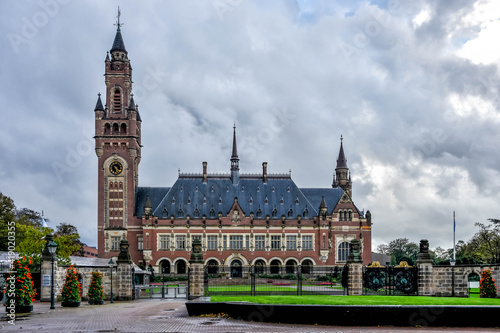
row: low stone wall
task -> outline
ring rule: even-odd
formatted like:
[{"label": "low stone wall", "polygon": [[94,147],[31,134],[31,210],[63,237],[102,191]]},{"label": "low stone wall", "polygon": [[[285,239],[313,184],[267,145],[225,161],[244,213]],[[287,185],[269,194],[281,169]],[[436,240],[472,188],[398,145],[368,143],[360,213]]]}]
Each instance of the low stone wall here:
[{"label": "low stone wall", "polygon": [[[448,297],[454,295],[458,297],[469,297],[468,284],[468,276],[466,267],[458,266],[454,267],[450,266],[434,266],[432,272],[432,278],[431,285],[432,295],[437,296],[444,296]],[[453,285],[453,279],[454,281],[454,288]]]}]

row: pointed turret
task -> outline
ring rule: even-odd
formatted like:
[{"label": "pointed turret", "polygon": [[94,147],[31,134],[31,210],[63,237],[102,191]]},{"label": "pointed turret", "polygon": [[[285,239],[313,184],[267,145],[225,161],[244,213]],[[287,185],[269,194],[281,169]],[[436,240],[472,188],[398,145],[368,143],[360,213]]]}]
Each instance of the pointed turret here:
[{"label": "pointed turret", "polygon": [[96,111],[104,111],[104,108],[100,97],[101,95],[102,94],[98,93],[98,98],[95,109],[93,110]]},{"label": "pointed turret", "polygon": [[347,165],[347,160],[345,156],[343,145],[343,138],[341,134],[341,143],[339,152],[337,160],[337,165],[335,170],[334,179],[332,187],[341,187],[344,191],[348,192],[349,196],[352,196],[352,182],[351,182],[349,169]]},{"label": "pointed turret", "polygon": [[239,160],[237,152],[236,135],[235,129],[236,127],[234,123],[233,130],[233,143],[231,159],[230,158],[231,164],[231,179],[233,183],[234,184],[238,184],[239,180]]},{"label": "pointed turret", "polygon": [[322,198],[319,209],[319,213],[322,218],[325,219],[328,212],[328,209],[323,195]]},{"label": "pointed turret", "polygon": [[131,94],[131,96],[128,108],[130,110],[137,111],[135,102],[133,98],[133,94]]},{"label": "pointed turret", "polygon": [[347,160],[345,157],[343,146],[343,138],[341,134],[341,144],[339,153],[337,161],[337,169],[340,168],[347,168]]},{"label": "pointed turret", "polygon": [[145,202],[143,211],[143,215],[147,220],[152,214],[152,206],[150,200],[149,195],[148,195]]}]

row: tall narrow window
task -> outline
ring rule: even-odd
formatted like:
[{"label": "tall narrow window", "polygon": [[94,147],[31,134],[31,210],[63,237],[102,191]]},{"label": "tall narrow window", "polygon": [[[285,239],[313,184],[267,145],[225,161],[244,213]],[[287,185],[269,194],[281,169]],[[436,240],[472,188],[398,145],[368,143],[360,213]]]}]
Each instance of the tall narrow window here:
[{"label": "tall narrow window", "polygon": [[303,236],[302,237],[302,249],[305,250],[312,250],[313,248],[312,235],[305,235]]},{"label": "tall narrow window", "polygon": [[264,250],[265,248],[265,236],[255,236],[255,250]]},{"label": "tall narrow window", "polygon": [[118,251],[120,248],[120,243],[121,237],[119,236],[112,236],[111,239],[111,251]]},{"label": "tall narrow window", "polygon": [[186,246],[186,236],[176,236],[176,250],[185,250]]},{"label": "tall narrow window", "polygon": [[121,111],[121,93],[119,89],[115,89],[113,97],[113,109],[115,113],[120,113]]},{"label": "tall narrow window", "polygon": [[281,248],[281,236],[277,235],[273,236],[271,236],[271,249],[274,250],[280,250]]},{"label": "tall narrow window", "polygon": [[296,250],[297,246],[296,239],[296,235],[287,235],[286,238],[286,244],[287,250]]},{"label": "tall narrow window", "polygon": [[208,250],[217,250],[217,235],[213,235],[215,236],[208,236],[207,239],[207,244]]},{"label": "tall narrow window", "polygon": [[337,261],[347,261],[349,255],[350,249],[349,243],[347,242],[342,242],[338,247],[338,254]]},{"label": "tall narrow window", "polygon": [[170,248],[170,236],[168,235],[159,235],[159,250],[166,250]]},{"label": "tall narrow window", "polygon": [[143,250],[143,236],[138,236],[137,239],[137,249],[139,250]]}]

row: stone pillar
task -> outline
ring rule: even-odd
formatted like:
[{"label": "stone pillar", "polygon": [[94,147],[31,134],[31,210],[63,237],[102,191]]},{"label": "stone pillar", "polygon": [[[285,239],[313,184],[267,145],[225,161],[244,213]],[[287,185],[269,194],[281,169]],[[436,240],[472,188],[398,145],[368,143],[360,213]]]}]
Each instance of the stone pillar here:
[{"label": "stone pillar", "polygon": [[203,256],[201,252],[201,241],[197,239],[193,240],[192,247],[193,248],[190,260],[189,285],[189,294],[188,296],[189,300],[204,296],[204,265]]},{"label": "stone pillar", "polygon": [[432,296],[435,294],[433,288],[433,265],[432,260],[429,253],[429,241],[423,238],[420,242],[420,251],[417,257],[418,277],[418,295],[423,296]]},{"label": "stone pillar", "polygon": [[114,290],[114,294],[116,293],[116,300],[131,300],[133,291],[133,278],[132,273],[133,263],[130,256],[129,251],[129,245],[128,240],[122,239],[120,243],[120,252],[117,259],[116,280],[116,284],[113,285],[118,287],[116,291]]},{"label": "stone pillar", "polygon": [[363,295],[363,271],[362,258],[360,252],[360,241],[356,239],[351,241],[351,247],[349,255],[347,268],[348,270],[348,295]]},{"label": "stone pillar", "polygon": [[[42,251],[41,262],[41,271],[40,269],[41,277],[41,290],[36,291],[40,294],[40,301],[45,302],[51,302],[51,294],[52,272],[52,259],[47,246],[49,242],[53,241],[53,236],[50,234],[45,235],[46,245]],[[54,288],[55,300],[57,300],[57,296],[61,290],[58,287],[58,261],[57,256],[55,253],[54,264]],[[48,286],[46,284],[44,287],[44,276],[48,276],[50,282]]]}]

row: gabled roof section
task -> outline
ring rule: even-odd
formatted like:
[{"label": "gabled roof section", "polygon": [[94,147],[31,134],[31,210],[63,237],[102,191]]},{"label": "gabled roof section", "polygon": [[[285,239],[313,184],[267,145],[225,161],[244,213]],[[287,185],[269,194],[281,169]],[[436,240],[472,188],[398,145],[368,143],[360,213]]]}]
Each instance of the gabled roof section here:
[{"label": "gabled roof section", "polygon": [[158,207],[159,202],[163,199],[170,189],[171,188],[165,187],[137,187],[135,195],[135,213],[133,214],[142,219],[142,216],[147,199],[149,198],[150,204],[153,209]]}]

